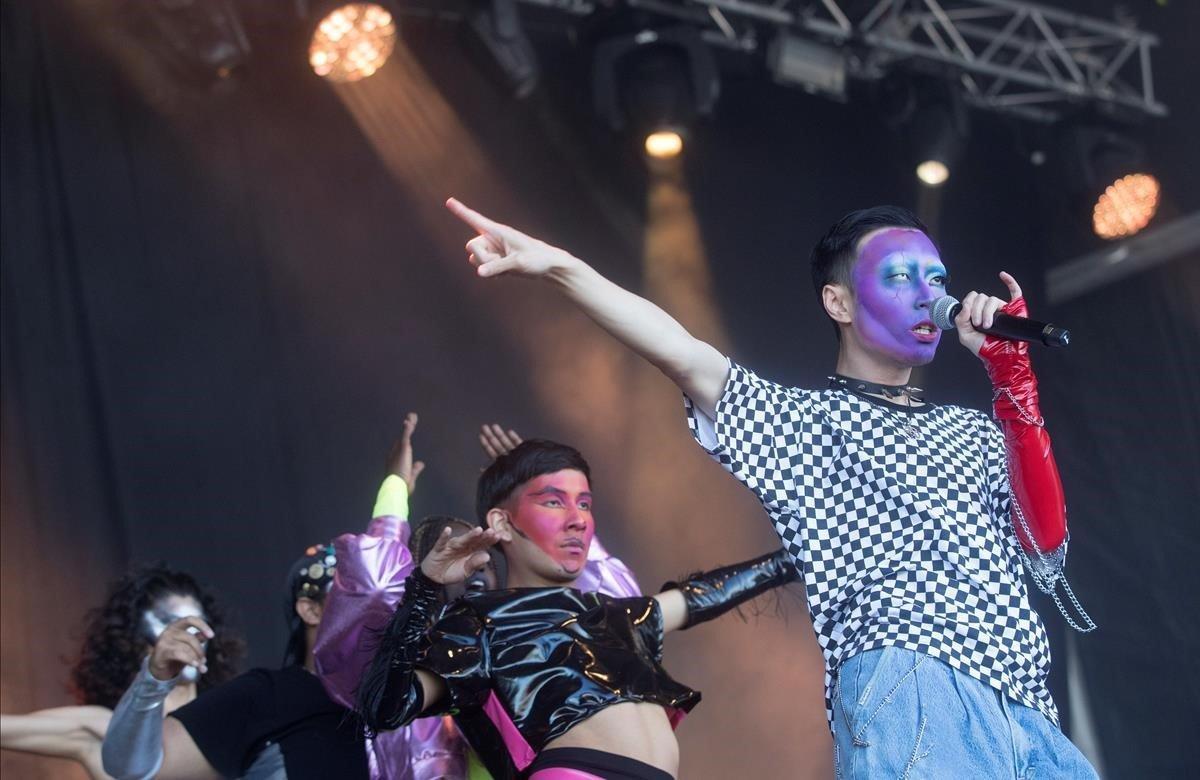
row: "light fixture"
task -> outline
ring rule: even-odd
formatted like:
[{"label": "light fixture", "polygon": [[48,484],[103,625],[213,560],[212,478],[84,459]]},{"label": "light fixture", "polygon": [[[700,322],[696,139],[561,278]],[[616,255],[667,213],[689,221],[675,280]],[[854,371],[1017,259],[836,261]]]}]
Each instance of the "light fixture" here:
[{"label": "light fixture", "polygon": [[503,86],[517,99],[528,97],[535,89],[539,80],[539,66],[533,46],[523,29],[516,0],[474,0],[474,9],[468,13],[467,24],[473,39],[467,50],[474,57],[480,60],[483,68],[489,73],[499,78]]},{"label": "light fixture", "polygon": [[1147,172],[1145,147],[1133,136],[1135,128],[1108,120],[1092,118],[1063,128],[1064,176],[1067,181],[1071,212],[1079,225],[1089,213],[1091,230],[1099,239],[1112,240],[1132,236],[1147,226],[1156,214],[1161,200],[1161,185],[1155,177]]},{"label": "light fixture", "polygon": [[686,131],[698,117],[711,114],[719,93],[719,78],[712,54],[693,28],[671,27],[664,29],[644,29],[636,33],[607,39],[596,47],[593,68],[594,97],[597,111],[615,131],[627,130],[643,141],[646,154],[655,160],[677,157],[683,150]]},{"label": "light fixture", "polygon": [[847,67],[846,55],[843,50],[818,43],[784,32],[774,38],[768,48],[765,62],[777,83],[799,86],[810,94],[819,94],[842,102],[846,101]]},{"label": "light fixture", "polygon": [[393,51],[396,35],[396,24],[390,12],[375,3],[352,3],[337,8],[320,20],[313,34],[309,49],[309,62],[315,73],[336,82],[352,82],[371,76],[380,68]]},{"label": "light fixture", "polygon": [[646,136],[644,147],[646,152],[650,157],[658,159],[667,159],[677,157],[683,150],[683,139],[680,133],[670,129],[663,129],[651,133]]},{"label": "light fixture", "polygon": [[251,48],[238,10],[231,0],[190,0],[184,3],[173,0],[155,0],[127,5],[139,21],[147,21],[149,25],[136,24],[147,47],[164,61],[167,67],[187,83],[212,85],[230,81],[231,77],[243,70],[250,58]]},{"label": "light fixture", "polygon": [[1107,186],[1093,207],[1093,231],[1102,239],[1116,239],[1134,235],[1148,224],[1157,211],[1160,195],[1160,185],[1156,177],[1143,173],[1124,175]]},{"label": "light fixture", "polygon": [[928,159],[918,164],[916,168],[916,174],[919,180],[924,184],[932,187],[936,187],[945,183],[949,177],[949,169],[946,163],[936,159]]},{"label": "light fixture", "polygon": [[955,165],[961,160],[968,132],[966,110],[960,99],[942,83],[927,84],[918,90],[915,107],[910,123],[910,133],[914,158],[917,163],[914,171],[922,184],[929,187],[940,187],[947,182]]}]

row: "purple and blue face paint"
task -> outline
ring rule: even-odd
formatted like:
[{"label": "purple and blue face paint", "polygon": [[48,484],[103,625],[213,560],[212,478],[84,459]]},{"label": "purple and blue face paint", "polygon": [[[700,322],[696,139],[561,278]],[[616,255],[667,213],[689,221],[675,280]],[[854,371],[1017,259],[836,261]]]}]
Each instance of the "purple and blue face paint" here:
[{"label": "purple and blue face paint", "polygon": [[948,273],[931,241],[923,232],[914,229],[890,228],[874,233],[862,244],[852,275],[856,299],[856,320],[857,328],[865,344],[902,364],[912,366],[925,365],[933,359],[941,334],[929,318],[929,302],[946,293]]}]

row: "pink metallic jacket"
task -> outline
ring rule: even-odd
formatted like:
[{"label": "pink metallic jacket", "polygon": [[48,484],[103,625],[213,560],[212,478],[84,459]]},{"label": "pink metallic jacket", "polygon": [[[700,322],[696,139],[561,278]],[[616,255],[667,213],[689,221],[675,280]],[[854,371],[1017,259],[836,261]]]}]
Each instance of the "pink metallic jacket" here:
[{"label": "pink metallic jacket", "polygon": [[[372,520],[365,534],[345,534],[334,540],[337,562],[335,579],[326,600],[314,650],[317,672],[331,697],[352,709],[357,685],[374,652],[372,634],[385,628],[403,594],[404,581],[415,565],[408,547],[410,526],[402,517],[382,516]],[[381,780],[461,780],[468,775],[468,747],[449,718],[432,717],[419,719],[409,726],[380,734],[371,742],[369,760],[372,777]],[[631,572],[620,560],[610,556],[597,539],[592,540],[588,562],[575,587],[620,598],[642,594]]]}]

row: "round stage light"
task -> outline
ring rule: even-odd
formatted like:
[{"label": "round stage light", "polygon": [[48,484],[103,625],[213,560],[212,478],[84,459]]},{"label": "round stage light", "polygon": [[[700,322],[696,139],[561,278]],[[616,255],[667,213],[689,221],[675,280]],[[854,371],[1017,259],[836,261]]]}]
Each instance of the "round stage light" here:
[{"label": "round stage light", "polygon": [[653,132],[647,136],[645,142],[645,151],[651,157],[659,159],[666,159],[676,157],[683,151],[683,137],[677,132],[668,130]]},{"label": "round stage light", "polygon": [[1138,173],[1124,176],[1110,184],[1093,207],[1093,225],[1096,235],[1105,239],[1114,239],[1133,235],[1145,227],[1156,213],[1160,198],[1160,184],[1156,178],[1147,174]]},{"label": "round stage light", "polygon": [[916,168],[916,174],[920,181],[929,186],[934,187],[940,186],[948,180],[950,174],[948,166],[945,163],[938,160],[930,159],[919,164]]},{"label": "round stage light", "polygon": [[352,3],[335,9],[321,20],[314,32],[309,50],[309,63],[317,74],[337,82],[353,82],[374,74],[389,57],[395,45],[396,25],[392,15],[381,6],[371,3]]}]

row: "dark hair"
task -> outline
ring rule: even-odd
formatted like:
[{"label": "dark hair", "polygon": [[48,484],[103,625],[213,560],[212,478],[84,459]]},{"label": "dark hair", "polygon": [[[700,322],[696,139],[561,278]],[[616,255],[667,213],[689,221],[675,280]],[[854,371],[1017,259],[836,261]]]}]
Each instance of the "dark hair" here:
[{"label": "dark hair", "polygon": [[208,672],[198,678],[197,685],[201,692],[234,678],[236,672],[235,663],[245,649],[242,640],[230,633],[224,624],[224,617],[212,594],[201,587],[192,576],[159,563],[133,570],[111,584],[108,597],[103,605],[89,611],[85,617],[85,633],[80,654],[70,673],[70,688],[79,703],[115,708],[139,670],[149,642],[143,631],[143,612],[153,608],[155,601],[172,595],[189,596],[199,601],[205,620],[215,632],[215,638],[208,642],[206,653]]},{"label": "dark hair", "polygon": [[567,469],[579,470],[591,481],[590,467],[581,454],[572,447],[547,440],[533,439],[523,442],[512,450],[496,459],[480,476],[477,486],[476,509],[478,521],[486,526],[486,512],[506,501],[517,487],[539,476]]},{"label": "dark hair", "polygon": [[415,564],[419,565],[434,547],[441,533],[446,527],[457,525],[469,530],[478,527],[469,521],[461,518],[442,515],[432,515],[423,518],[416,523],[409,540],[408,545]]},{"label": "dark hair", "polygon": [[[868,233],[881,228],[914,228],[927,233],[927,229],[923,222],[910,211],[901,207],[884,205],[853,211],[845,215],[829,228],[813,247],[810,256],[811,274],[815,292],[823,310],[822,288],[830,284],[840,284],[853,291],[851,272],[857,256],[858,243]],[[840,330],[834,321],[835,331],[840,339]]]}]

